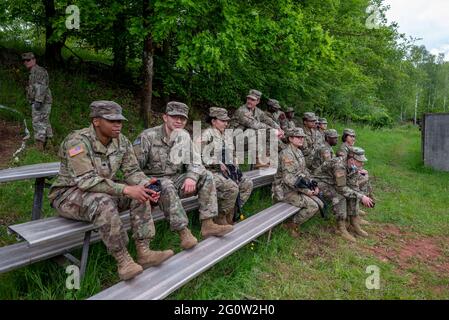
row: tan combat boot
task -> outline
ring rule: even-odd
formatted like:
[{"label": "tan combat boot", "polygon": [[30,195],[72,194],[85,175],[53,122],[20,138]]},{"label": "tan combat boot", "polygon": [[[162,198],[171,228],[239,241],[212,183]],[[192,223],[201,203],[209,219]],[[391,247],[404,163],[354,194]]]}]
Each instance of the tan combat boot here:
[{"label": "tan combat boot", "polygon": [[361,218],[360,216],[359,219],[359,224],[362,225],[370,225],[370,222]]},{"label": "tan combat boot", "polygon": [[204,238],[206,238],[210,236],[215,236],[219,237],[224,235],[232,231],[233,230],[233,226],[229,225],[219,225],[214,223],[212,219],[213,218],[207,218],[209,219],[202,220],[201,233]]},{"label": "tan combat boot", "polygon": [[291,221],[290,221],[283,224],[282,225],[283,228],[288,231],[290,235],[294,238],[298,238],[299,236],[299,229],[297,224]]},{"label": "tan combat boot", "polygon": [[344,220],[337,220],[337,234],[341,235],[343,238],[347,240],[352,242],[356,242],[356,239],[347,231],[346,226],[346,221]]},{"label": "tan combat boot", "polygon": [[139,274],[142,273],[143,269],[140,265],[134,262],[134,261],[126,249],[119,250],[121,251],[112,252],[113,257],[116,259],[118,268],[118,273],[121,280],[128,280],[133,278]]},{"label": "tan combat boot", "polygon": [[366,216],[367,214],[368,213],[363,210],[359,209],[358,211],[358,215],[361,216]]},{"label": "tan combat boot", "polygon": [[141,265],[145,269],[152,266],[156,266],[160,264],[175,254],[172,250],[157,251],[149,250],[149,241],[143,240],[136,240],[136,245],[138,260],[137,258],[137,263]]},{"label": "tan combat boot", "polygon": [[357,235],[364,237],[368,237],[368,233],[361,229],[359,221],[359,217],[355,216],[351,216],[350,218],[351,224],[355,231]]},{"label": "tan combat boot", "polygon": [[225,214],[219,214],[216,218],[215,216],[214,222],[219,225],[227,225],[229,224],[227,219],[227,215]]},{"label": "tan combat boot", "polygon": [[183,249],[189,249],[195,246],[198,242],[197,238],[193,236],[189,229],[186,226],[185,228],[179,231],[180,238],[181,240],[181,244],[180,244]]}]

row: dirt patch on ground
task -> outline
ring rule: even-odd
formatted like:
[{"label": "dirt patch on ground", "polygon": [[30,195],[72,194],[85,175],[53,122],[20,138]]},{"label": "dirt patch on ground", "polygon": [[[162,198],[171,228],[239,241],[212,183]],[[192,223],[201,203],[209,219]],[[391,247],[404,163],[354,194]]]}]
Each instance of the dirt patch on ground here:
[{"label": "dirt patch on ground", "polygon": [[426,265],[431,271],[436,272],[442,275],[447,275],[449,272],[449,259],[445,254],[444,245],[449,242],[449,237],[426,237],[406,230],[402,230],[396,226],[388,224],[383,224],[376,227],[376,233],[378,240],[374,245],[365,247],[366,250],[372,253],[382,261],[387,262],[391,262],[397,265],[400,269],[405,270],[413,268],[417,262]]},{"label": "dirt patch on ground", "polygon": [[21,133],[21,127],[19,123],[15,122],[7,122],[0,119],[0,168],[2,169],[8,167],[8,163],[9,163],[14,153],[21,145],[22,138]]}]

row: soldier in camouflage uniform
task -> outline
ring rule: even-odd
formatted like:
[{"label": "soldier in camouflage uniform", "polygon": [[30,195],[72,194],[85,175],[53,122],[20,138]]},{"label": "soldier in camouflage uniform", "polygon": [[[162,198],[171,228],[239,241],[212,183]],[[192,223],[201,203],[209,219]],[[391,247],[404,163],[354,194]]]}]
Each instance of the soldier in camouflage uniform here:
[{"label": "soldier in camouflage uniform", "polygon": [[[217,193],[213,175],[201,163],[200,151],[195,148],[188,132],[184,129],[188,119],[188,106],[184,103],[172,101],[167,104],[166,111],[163,116],[164,124],[143,131],[137,138],[133,144],[134,150],[141,168],[145,174],[161,179],[162,189],[159,205],[170,223],[171,230],[179,233],[181,240],[181,247],[185,249],[191,248],[197,244],[197,240],[187,227],[188,219],[185,211],[181,203],[180,198],[197,194],[198,198],[200,219],[202,223],[201,232],[203,237],[214,236],[223,236],[234,228],[229,225],[219,225],[214,223],[212,219],[218,216]],[[178,159],[179,152],[185,152],[192,153],[193,159]],[[196,159],[200,163],[194,163]]]},{"label": "soldier in camouflage uniform", "polygon": [[38,150],[43,151],[45,147],[47,140],[53,137],[53,134],[49,118],[50,118],[52,100],[52,96],[49,87],[49,79],[47,71],[42,67],[36,64],[36,60],[33,52],[30,52],[22,54],[22,60],[25,66],[30,72],[27,90],[26,88],[28,102],[30,103],[32,111],[32,121],[35,141]]},{"label": "soldier in camouflage uniform", "polygon": [[312,161],[311,168],[312,172],[316,171],[324,162],[329,160],[335,157],[334,151],[332,147],[337,145],[338,134],[335,129],[330,129],[325,131],[324,130],[325,141],[323,145],[316,150]]},{"label": "soldier in camouflage uniform", "polygon": [[[238,168],[238,164],[233,157],[233,147],[232,140],[225,144],[225,138],[224,133],[230,119],[227,114],[227,110],[222,108],[210,107],[209,112],[208,122],[212,126],[204,130],[201,138],[203,162],[206,168],[213,173],[215,183],[217,192],[218,204],[218,216],[215,222],[221,225],[229,224],[233,224],[234,211],[238,196],[240,201],[240,206],[244,205],[248,199],[253,189],[253,184],[251,180],[243,176],[241,181],[232,181],[229,170],[225,164],[230,164]],[[225,158],[223,158],[223,147],[224,149]]]},{"label": "soldier in camouflage uniform", "polygon": [[327,128],[327,125],[328,123],[326,118],[318,118],[317,125],[317,131],[319,138],[319,144],[324,145],[325,141],[325,135],[324,133]]},{"label": "soldier in camouflage uniform", "polygon": [[318,185],[327,201],[331,203],[337,219],[338,228],[337,233],[347,240],[355,242],[357,240],[346,230],[346,218],[349,217],[349,221],[357,235],[365,237],[369,235],[360,227],[360,220],[358,216],[358,207],[360,202],[367,207],[373,207],[373,200],[362,193],[358,185],[359,171],[367,160],[363,149],[359,148],[351,148],[346,159],[340,157],[336,157],[323,163],[315,173],[314,178],[318,181]]},{"label": "soldier in camouflage uniform", "polygon": [[[158,251],[149,250],[149,241],[156,234],[151,214],[151,207],[150,202],[157,202],[159,194],[144,187],[153,182],[140,169],[128,139],[120,133],[124,118],[120,105],[112,101],[95,101],[90,105],[92,122],[90,127],[75,131],[68,135],[61,144],[59,152],[61,163],[59,174],[50,189],[49,196],[52,205],[62,217],[76,220],[93,222],[109,252],[117,260],[119,277],[123,280],[130,279],[142,272],[143,268],[159,264],[174,254],[172,250]],[[127,251],[128,236],[122,225],[119,212],[130,208],[131,225],[136,246],[138,259],[136,264]],[[123,175],[123,182],[118,179],[119,175]]]},{"label": "soldier in camouflage uniform", "polygon": [[268,109],[266,113],[267,116],[277,123],[282,130],[285,130],[282,128],[286,128],[288,124],[286,117],[284,113],[281,109],[281,107],[278,100],[273,99],[269,99],[267,103]]},{"label": "soldier in camouflage uniform", "polygon": [[337,152],[337,156],[345,158],[347,157],[347,154],[350,148],[350,147],[354,146],[356,139],[356,134],[354,130],[352,129],[347,128],[343,130],[342,140],[342,144],[341,144],[339,149]]},{"label": "soldier in camouflage uniform", "polygon": [[298,237],[298,227],[317,213],[323,204],[316,196],[319,192],[318,187],[313,191],[307,188],[299,188],[294,185],[301,178],[309,182],[311,177],[309,172],[305,164],[305,160],[301,152],[300,148],[304,142],[305,135],[301,127],[287,130],[286,134],[288,141],[288,145],[279,153],[279,164],[272,187],[273,196],[275,201],[282,201],[301,208],[299,212],[293,217],[292,221],[288,222],[284,225],[293,237]]},{"label": "soldier in camouflage uniform", "polygon": [[306,136],[305,139],[304,145],[302,148],[302,152],[305,158],[306,162],[308,168],[310,168],[316,148],[317,150],[320,146],[321,142],[318,131],[316,128],[317,116],[312,112],[306,112],[303,116],[303,122],[304,132]]},{"label": "soldier in camouflage uniform", "polygon": [[294,110],[292,107],[288,107],[285,112],[285,113],[287,120],[287,126],[284,130],[284,131],[289,129],[293,129],[293,128],[297,127],[294,121]]},{"label": "soldier in camouflage uniform", "polygon": [[[343,132],[342,139],[342,143],[336,155],[341,157],[346,158],[348,152],[351,147],[353,147],[356,141],[356,132],[352,129],[346,128]],[[366,195],[372,198],[373,196],[373,192],[371,184],[369,178],[369,172],[365,169],[361,169],[361,175],[359,175],[360,180],[359,183],[362,192]],[[363,216],[366,215],[366,212],[362,210],[359,210],[359,214]],[[366,220],[360,219],[361,224],[370,224]]]},{"label": "soldier in camouflage uniform", "polygon": [[[241,134],[236,130],[239,129],[243,130],[250,129],[256,130],[263,129],[269,130],[274,128],[276,136],[280,139],[283,137],[284,133],[279,124],[269,117],[260,109],[256,106],[260,103],[260,100],[262,94],[261,92],[253,89],[252,88],[247,96],[246,104],[241,106],[240,108],[235,111],[230,121],[229,126],[230,128],[235,130],[235,134],[236,135]],[[256,160],[256,168],[261,167],[265,167],[269,164],[264,164],[260,162],[258,158]],[[269,134],[267,134],[267,139],[269,138]]]}]

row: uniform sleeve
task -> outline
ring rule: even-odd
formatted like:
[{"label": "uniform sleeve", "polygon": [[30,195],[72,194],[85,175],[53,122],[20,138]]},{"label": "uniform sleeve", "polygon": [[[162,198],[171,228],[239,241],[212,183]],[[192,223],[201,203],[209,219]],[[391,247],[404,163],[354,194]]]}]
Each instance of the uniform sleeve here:
[{"label": "uniform sleeve", "polygon": [[143,172],[140,167],[136,157],[132,146],[128,139],[125,138],[123,141],[126,147],[126,151],[122,161],[122,170],[124,174],[125,180],[128,185],[143,185],[147,184],[149,180],[147,176]]},{"label": "uniform sleeve", "polygon": [[80,190],[93,192],[104,193],[117,196],[122,195],[125,185],[117,183],[109,179],[101,177],[96,171],[89,154],[86,142],[81,139],[74,139],[66,142],[65,149],[66,150],[64,155],[67,161],[69,169],[69,173]]},{"label": "uniform sleeve", "polygon": [[47,95],[49,79],[48,74],[46,70],[42,68],[38,68],[36,72],[32,85],[34,90],[34,101],[42,103],[45,99],[46,94]]},{"label": "uniform sleeve", "polygon": [[[203,166],[201,158],[201,150],[199,150],[200,145],[195,143],[192,143],[192,141],[188,135],[191,146],[192,157],[193,161],[190,162],[187,166],[187,171],[186,178],[189,178],[195,180],[193,181],[198,181],[201,175],[204,175],[207,169]],[[199,160],[199,163],[196,163],[195,160]]]},{"label": "uniform sleeve", "polygon": [[137,137],[133,143],[133,148],[136,159],[141,170],[145,170],[145,166],[146,167],[148,162],[148,158],[151,148],[151,141],[147,137],[142,134]]},{"label": "uniform sleeve", "polygon": [[255,130],[262,129],[269,129],[270,127],[266,124],[262,122],[257,121],[252,115],[248,114],[250,112],[246,112],[242,109],[238,109],[235,113],[233,119],[234,117],[234,120],[238,122],[238,123],[246,128],[250,128]]},{"label": "uniform sleeve", "polygon": [[261,122],[268,126],[268,128],[280,129],[278,128],[280,128],[279,124],[274,121],[273,119],[268,116],[263,112],[262,111],[260,118]]},{"label": "uniform sleeve", "polygon": [[[213,137],[210,130],[203,130],[201,137],[201,153],[203,163],[206,169],[211,170],[220,170],[220,165],[218,162],[220,156],[217,152],[221,153],[223,151],[220,149],[216,149],[217,144],[213,142]],[[221,160],[224,162],[224,159]]]},{"label": "uniform sleeve", "polygon": [[[302,177],[302,178],[306,177],[306,173],[298,173],[298,165],[294,158],[291,154],[287,153],[283,153],[280,158],[280,162],[282,174],[283,181],[285,185],[292,189],[296,189],[295,184],[298,178]],[[308,189],[300,189],[298,190],[304,193],[307,193]]]},{"label": "uniform sleeve", "polygon": [[346,170],[344,167],[337,166],[334,170],[334,175],[336,183],[336,186],[337,192],[344,196],[346,198],[350,198],[360,200],[363,196],[363,194],[352,188],[348,185]]}]

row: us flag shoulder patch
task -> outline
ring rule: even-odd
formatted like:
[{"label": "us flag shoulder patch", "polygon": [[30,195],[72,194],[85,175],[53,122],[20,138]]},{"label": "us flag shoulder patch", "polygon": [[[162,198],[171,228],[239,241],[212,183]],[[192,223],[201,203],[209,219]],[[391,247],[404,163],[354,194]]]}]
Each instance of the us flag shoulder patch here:
[{"label": "us flag shoulder patch", "polygon": [[69,150],[68,152],[70,157],[73,157],[85,151],[84,150],[84,149],[82,145],[77,145],[79,146],[76,146],[70,149]]}]

